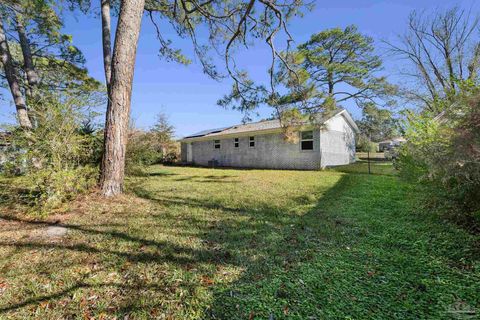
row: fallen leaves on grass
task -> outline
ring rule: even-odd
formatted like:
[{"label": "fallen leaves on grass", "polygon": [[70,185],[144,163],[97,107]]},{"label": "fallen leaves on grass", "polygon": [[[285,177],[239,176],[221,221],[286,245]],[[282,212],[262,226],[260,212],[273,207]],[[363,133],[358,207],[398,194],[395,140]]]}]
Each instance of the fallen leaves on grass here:
[{"label": "fallen leaves on grass", "polygon": [[0,295],[2,294],[7,290],[8,286],[8,285],[5,279],[1,278],[0,279]]},{"label": "fallen leaves on grass", "polygon": [[213,279],[212,279],[206,275],[203,275],[201,278],[201,283],[206,286],[210,286],[214,284],[215,283]]}]

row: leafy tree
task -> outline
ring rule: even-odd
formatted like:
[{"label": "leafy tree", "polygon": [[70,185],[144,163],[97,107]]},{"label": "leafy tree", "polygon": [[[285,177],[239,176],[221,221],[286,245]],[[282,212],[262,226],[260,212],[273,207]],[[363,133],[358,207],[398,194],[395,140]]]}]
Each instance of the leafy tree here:
[{"label": "leafy tree", "polygon": [[373,38],[361,34],[354,25],[342,29],[338,28],[330,29],[312,35],[309,41],[298,46],[296,51],[285,57],[292,61],[292,68],[283,67],[277,75],[277,81],[285,86],[289,93],[280,97],[273,102],[280,105],[295,106],[304,111],[317,112],[319,108],[325,108],[349,100],[354,100],[358,106],[362,107],[368,104],[385,104],[390,94],[395,93],[395,88],[387,83],[386,78],[378,75],[382,68],[382,62],[379,56],[375,54]]},{"label": "leafy tree", "polygon": [[399,37],[399,43],[391,43],[387,42],[390,52],[402,60],[402,71],[403,79],[400,92],[403,98],[436,115],[452,103],[460,88],[459,83],[466,80],[478,83],[480,63],[480,42],[478,38],[479,17],[457,7],[455,7],[444,12],[436,12],[430,15],[416,12],[412,12],[409,18],[407,31]]},{"label": "leafy tree", "polygon": [[[85,59],[79,50],[72,43],[71,37],[61,33],[62,23],[59,13],[60,9],[54,1],[40,1],[22,0],[20,1],[5,1],[0,6],[1,25],[0,32],[0,37],[3,37],[1,52],[5,75],[9,83],[19,117],[20,125],[25,128],[33,128],[37,125],[36,120],[37,113],[42,112],[46,103],[43,98],[50,95],[54,91],[61,91],[66,94],[81,95],[101,94],[101,84],[89,76],[84,66]],[[25,112],[26,116],[20,117],[20,112]],[[14,33],[19,37],[13,37]]]},{"label": "leafy tree", "polygon": [[152,132],[154,133],[158,141],[161,145],[167,145],[172,142],[174,133],[174,126],[170,124],[167,115],[164,113],[158,113],[157,116],[156,122],[153,127],[151,131]]},{"label": "leafy tree", "polygon": [[366,152],[370,152],[372,153],[377,151],[377,148],[378,144],[374,143],[367,135],[366,133],[361,133],[358,137],[356,141],[356,147],[357,151]]},{"label": "leafy tree", "polygon": [[157,120],[153,127],[148,131],[143,131],[135,128],[135,124],[131,120],[129,131],[127,148],[126,153],[126,170],[128,174],[138,175],[142,175],[146,172],[144,166],[159,163],[170,163],[174,162],[178,159],[179,143],[173,140],[174,128],[169,122],[166,113],[158,113]]},{"label": "leafy tree", "polygon": [[7,152],[9,161],[6,165],[7,169],[5,173],[26,174],[26,179],[19,179],[20,187],[11,189],[11,195],[14,200],[20,198],[28,201],[34,211],[48,213],[53,209],[58,208],[63,202],[73,199],[80,193],[86,191],[95,184],[98,177],[98,169],[90,165],[99,165],[93,161],[99,157],[93,153],[97,151],[93,147],[93,136],[82,131],[83,125],[87,119],[88,114],[85,109],[90,107],[92,103],[88,97],[72,95],[61,91],[43,95],[42,99],[43,111],[36,113],[36,124],[33,130],[24,130],[17,126],[10,129],[12,133],[11,141],[13,148]]},{"label": "leafy tree", "polygon": [[398,129],[397,120],[393,118],[393,114],[390,110],[377,108],[374,104],[367,104],[363,109],[363,116],[361,120],[357,122],[359,128],[361,133],[372,141],[379,141],[391,138],[396,135],[398,135]]},{"label": "leafy tree", "polygon": [[440,115],[433,117],[424,112],[409,112],[406,126],[406,133],[407,143],[402,147],[398,165],[402,176],[422,185],[427,193],[429,198],[450,212],[454,213],[459,220],[468,224],[468,227],[473,228],[478,232],[480,225],[480,102],[480,87],[473,85],[469,80],[459,84],[459,92],[455,98],[455,104],[445,109]]}]

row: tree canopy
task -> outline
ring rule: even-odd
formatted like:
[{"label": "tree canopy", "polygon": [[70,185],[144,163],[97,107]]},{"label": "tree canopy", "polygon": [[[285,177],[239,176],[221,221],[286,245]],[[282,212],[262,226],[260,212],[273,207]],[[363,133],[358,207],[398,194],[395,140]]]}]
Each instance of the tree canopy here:
[{"label": "tree canopy", "polygon": [[23,103],[28,114],[28,119],[33,122],[28,127],[35,126],[36,113],[41,112],[44,105],[53,97],[61,99],[62,95],[69,96],[81,96],[90,97],[95,96],[95,105],[101,98],[102,87],[100,83],[91,77],[85,67],[85,58],[79,49],[72,44],[72,37],[61,32],[63,25],[61,14],[63,9],[62,4],[54,1],[6,1],[0,5],[0,13],[4,40],[2,44],[3,66],[2,70],[9,83],[14,83],[9,86],[18,109],[18,103]]},{"label": "tree canopy", "polygon": [[409,17],[407,31],[398,37],[399,43],[387,42],[390,53],[404,61],[400,70],[402,79],[401,91],[402,97],[406,99],[407,103],[413,103],[422,109],[427,110],[436,114],[442,111],[444,104],[437,103],[442,99],[446,99],[447,105],[451,103],[458,92],[462,81],[468,81],[478,84],[479,76],[478,71],[480,67],[480,42],[477,38],[480,24],[479,16],[457,7],[444,11],[438,11],[428,14],[414,11]]},{"label": "tree canopy", "polygon": [[285,57],[291,62],[291,69],[282,66],[276,77],[277,82],[287,87],[288,93],[279,97],[273,102],[281,106],[294,106],[307,111],[324,107],[330,103],[341,103],[348,100],[353,100],[360,107],[373,103],[379,105],[387,104],[389,94],[393,93],[395,88],[388,84],[385,77],[379,74],[382,69],[382,61],[375,51],[373,38],[362,34],[352,25],[344,29],[336,28],[325,30],[311,36],[310,40],[298,46],[293,53],[284,53]]},{"label": "tree canopy", "polygon": [[360,130],[361,134],[368,138],[368,140],[378,142],[386,139],[391,138],[398,134],[398,125],[397,121],[393,116],[393,112],[387,109],[383,109],[379,108],[372,104],[368,104],[363,108],[363,112],[362,119],[357,122],[358,126]]}]

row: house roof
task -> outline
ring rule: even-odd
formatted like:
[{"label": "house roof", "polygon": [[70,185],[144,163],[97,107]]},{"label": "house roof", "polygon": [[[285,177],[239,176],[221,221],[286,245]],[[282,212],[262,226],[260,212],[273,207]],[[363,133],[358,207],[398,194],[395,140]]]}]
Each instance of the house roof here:
[{"label": "house roof", "polygon": [[[240,124],[228,127],[215,129],[206,130],[184,137],[181,141],[185,140],[186,141],[194,140],[198,138],[203,138],[201,139],[212,137],[212,138],[219,137],[226,135],[244,134],[244,133],[264,131],[271,131],[278,130],[282,128],[280,121],[277,119],[273,120],[264,120],[262,121],[244,124]],[[342,108],[338,108],[334,113],[326,117],[322,116],[317,120],[319,124],[322,124],[334,117],[341,114],[344,115],[347,120],[356,132],[358,128],[353,120],[346,110]],[[310,121],[305,121],[303,125],[308,125]]]}]

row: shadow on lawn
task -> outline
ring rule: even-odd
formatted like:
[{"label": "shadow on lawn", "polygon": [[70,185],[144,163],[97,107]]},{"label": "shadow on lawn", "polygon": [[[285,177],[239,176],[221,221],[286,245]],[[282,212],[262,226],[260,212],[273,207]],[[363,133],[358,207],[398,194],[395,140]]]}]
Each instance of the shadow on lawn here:
[{"label": "shadow on lawn", "polygon": [[[475,264],[479,261],[480,253],[469,237],[459,246],[453,232],[448,225],[427,214],[418,216],[408,198],[408,188],[394,185],[398,182],[395,177],[370,177],[362,175],[344,175],[335,185],[326,191],[313,208],[299,215],[294,214],[272,215],[263,210],[259,213],[245,213],[252,218],[244,222],[226,220],[205,235],[209,239],[220,242],[226,251],[236,252],[234,263],[245,270],[237,281],[212,288],[213,302],[205,311],[204,318],[213,319],[287,319],[291,317],[305,319],[342,318],[417,318],[421,314],[427,317],[447,317],[451,306],[459,302],[475,307],[470,291],[476,291],[468,279],[473,276]],[[448,277],[456,285],[442,288],[435,283],[438,272],[451,273]],[[450,306],[445,305],[446,297],[453,297]],[[306,198],[300,197],[294,200],[302,205]],[[437,265],[431,261],[443,261]],[[457,289],[462,285],[465,291]],[[478,315],[474,308],[473,315]]]},{"label": "shadow on lawn", "polygon": [[[136,236],[124,226],[115,222],[77,224],[27,220],[12,216],[0,215],[0,219],[33,227],[62,226],[72,231],[72,238],[58,241],[51,241],[43,239],[27,238],[16,241],[0,240],[0,247],[14,249],[13,254],[20,252],[48,252],[53,250],[60,256],[65,256],[64,267],[71,267],[72,263],[85,267],[114,259],[118,272],[122,272],[122,265],[151,264],[158,266],[169,263],[186,272],[193,272],[196,278],[202,276],[205,264],[215,269],[230,265],[245,268],[245,273],[242,277],[242,281],[248,281],[258,273],[264,276],[268,274],[271,264],[265,264],[263,259],[253,258],[252,251],[268,260],[281,251],[285,260],[275,259],[274,265],[281,265],[295,261],[295,251],[301,249],[302,243],[292,240],[297,228],[303,228],[301,232],[309,230],[298,216],[280,214],[279,209],[269,206],[237,208],[226,203],[209,199],[204,200],[168,195],[149,190],[139,184],[134,187],[134,192],[139,196],[164,206],[167,212],[170,207],[184,206],[197,210],[219,210],[222,215],[231,215],[232,219],[228,218],[211,221],[204,217],[190,216],[177,222],[180,236],[188,236],[192,223],[200,228],[193,236],[202,240],[204,247],[197,249],[180,245],[167,241],[148,240],[148,234],[144,236]],[[99,283],[91,283],[85,276],[73,283],[49,294],[28,295],[20,301],[8,304],[0,303],[0,314],[46,302],[68,299],[78,290],[85,290],[89,292],[103,288],[114,288],[127,295],[113,313],[117,315],[125,315],[142,309],[140,296],[146,290],[162,292],[167,289],[163,286],[149,283],[137,278],[132,284],[103,282]],[[203,176],[192,178],[201,180],[205,179],[220,182],[232,176]],[[56,265],[54,261],[49,262],[48,273],[60,272],[62,264]],[[86,256],[78,262],[69,256],[70,252]],[[162,305],[162,301],[151,301],[148,308],[155,308]],[[205,313],[206,318],[216,312],[216,301],[211,310]],[[162,214],[158,218],[162,221],[177,218]],[[128,243],[127,249],[118,246],[118,243]],[[206,284],[214,290],[217,285]],[[32,274],[36,274],[39,270],[31,270]],[[239,215],[247,219],[238,220]],[[205,285],[197,282],[198,287]],[[87,276],[100,271],[96,270]],[[217,292],[213,296],[217,300]],[[186,288],[192,284],[185,284]]]},{"label": "shadow on lawn", "polygon": [[[69,252],[86,254],[85,258],[80,261],[75,261],[78,268],[85,267],[89,268],[107,257],[114,257],[116,263],[125,266],[140,264],[150,264],[161,265],[165,263],[171,264],[185,271],[198,264],[207,263],[217,263],[225,258],[225,254],[220,250],[211,250],[195,249],[178,245],[168,241],[157,241],[135,236],[126,232],[121,232],[114,229],[100,230],[95,228],[118,228],[119,224],[94,224],[89,227],[74,224],[27,220],[7,215],[0,215],[0,219],[14,223],[20,223],[33,229],[37,227],[64,227],[76,233],[75,239],[81,237],[80,241],[48,239],[31,239],[16,241],[0,240],[0,247],[15,249],[10,254],[11,258],[22,251],[35,252],[48,252],[53,250],[62,256],[68,256]],[[86,281],[88,277],[102,270],[97,269],[88,273],[73,284],[54,293],[30,297],[14,304],[6,304],[0,303],[0,314],[42,302],[48,302],[71,297],[74,292],[81,289],[92,290],[109,287],[125,292],[130,292],[116,312],[120,314],[128,314],[136,310],[142,310],[137,305],[136,294],[148,290],[162,292],[166,290],[163,285],[147,283],[140,278],[134,279],[132,284],[122,283],[93,283]],[[92,237],[98,237],[106,243],[113,242],[112,246],[105,248],[89,242]],[[62,265],[56,265],[54,261],[48,261],[47,264],[51,265],[46,272],[57,272]],[[118,241],[131,244],[127,251],[115,247]],[[69,260],[64,267],[73,267]],[[121,272],[123,267],[119,267],[117,271]],[[39,269],[31,272],[38,273]]]},{"label": "shadow on lawn", "polygon": [[[113,256],[122,263],[173,264],[187,272],[193,268],[198,276],[202,274],[201,265],[206,264],[220,269],[224,266],[234,266],[245,271],[232,283],[219,282],[209,286],[214,300],[204,312],[203,318],[228,319],[247,319],[253,315],[263,318],[284,318],[287,314],[284,308],[290,308],[290,313],[295,312],[305,315],[301,310],[295,310],[296,293],[303,285],[299,282],[292,282],[301,265],[312,263],[323,244],[335,242],[350,226],[350,220],[328,214],[337,205],[336,201],[349,194],[358,186],[352,179],[361,179],[343,176],[336,185],[327,190],[314,208],[303,214],[290,213],[288,208],[279,208],[266,205],[251,207],[247,204],[239,208],[213,198],[198,199],[176,196],[146,189],[139,182],[133,189],[137,196],[147,199],[165,207],[167,211],[174,206],[185,206],[195,210],[219,210],[223,216],[213,221],[201,216],[187,216],[176,222],[179,226],[179,233],[188,234],[192,224],[200,228],[194,236],[202,240],[205,246],[199,250],[177,245],[167,241],[154,241],[112,228],[106,223],[95,227],[71,224],[60,224],[21,220],[3,215],[2,219],[43,226],[59,225],[80,233],[84,239],[96,236],[102,241],[115,244],[119,241],[133,243],[127,251],[111,246],[99,246],[86,242],[62,243],[35,241],[15,242],[1,241],[0,246],[11,247],[21,250],[55,250],[83,253],[93,256]],[[60,300],[79,290],[98,290],[103,287],[113,287],[123,292],[128,292],[128,298],[115,311],[115,315],[124,315],[141,310],[136,300],[144,290],[160,291],[166,289],[138,279],[132,284],[102,283],[91,284],[83,278],[72,285],[52,294],[33,297],[12,305],[0,305],[0,312],[6,312],[44,301]],[[231,176],[189,177],[188,178],[221,181]],[[351,237],[363,237],[364,229],[349,229]],[[306,205],[306,198],[300,197],[294,200],[297,205]],[[155,301],[148,307],[153,308],[163,302]],[[159,219],[171,219],[162,214]],[[328,301],[318,301],[313,304],[322,304]],[[318,274],[317,281],[325,281]],[[304,286],[303,291],[313,290]]]},{"label": "shadow on lawn", "polygon": [[[373,281],[368,266],[379,259],[395,270],[397,261],[387,259],[390,252],[400,245],[405,245],[400,249],[412,253],[412,260],[424,253],[401,243],[376,243],[370,250],[383,250],[380,257],[366,252],[351,252],[348,245],[362,242],[372,232],[381,233],[391,227],[387,222],[395,215],[380,208],[377,222],[360,223],[368,207],[363,207],[363,197],[371,199],[369,206],[382,205],[384,195],[369,187],[374,179],[396,179],[392,177],[368,177],[364,175],[343,175],[335,185],[326,191],[314,206],[300,213],[273,206],[243,203],[241,208],[233,206],[225,200],[217,200],[213,197],[200,199],[176,196],[156,190],[149,190],[139,182],[132,189],[136,195],[163,206],[166,213],[153,214],[159,226],[169,219],[176,223],[176,236],[190,236],[202,240],[204,246],[195,249],[166,241],[148,240],[148,234],[137,236],[129,229],[123,231],[114,221],[89,225],[65,224],[27,221],[8,216],[0,216],[2,219],[40,226],[61,225],[80,234],[82,241],[66,242],[19,241],[14,243],[2,239],[0,247],[13,247],[19,250],[39,249],[86,253],[97,263],[114,260],[118,272],[136,273],[136,265],[151,266],[154,273],[165,264],[171,264],[196,278],[206,273],[226,267],[234,267],[244,271],[233,282],[181,283],[194,300],[197,288],[206,286],[213,298],[201,316],[206,319],[251,319],[255,317],[267,319],[281,319],[289,316],[322,318],[321,308],[336,309],[330,305],[337,303],[340,307],[336,316],[344,318],[351,312],[357,316],[368,317],[382,311],[382,306],[370,306],[371,301],[362,297],[374,292],[383,283]],[[131,281],[91,283],[85,277],[51,295],[38,295],[10,305],[0,304],[0,313],[48,301],[69,298],[76,290],[99,290],[104,287],[115,288],[123,295],[111,313],[120,316],[147,309],[162,308],[164,301],[175,295],[177,289],[143,279],[140,275]],[[425,288],[413,278],[412,283],[402,282],[395,285],[392,296],[379,296],[375,303],[404,299],[402,294],[411,294],[417,301]],[[204,215],[169,216],[168,212],[179,206],[204,212],[214,209],[219,211],[217,218]],[[149,291],[167,295],[145,303],[145,293]],[[336,211],[349,209],[358,205],[358,213],[354,217]],[[373,291],[350,292],[357,285],[356,281]],[[304,197],[297,197],[293,203],[303,207],[309,201]],[[231,176],[202,176],[201,179],[223,180]],[[405,194],[390,190],[399,202]],[[129,244],[127,248],[116,247],[118,241]],[[318,255],[324,255],[323,265],[318,265]],[[91,237],[100,237],[96,243],[89,243]],[[79,263],[87,265],[93,263],[88,259]],[[155,274],[159,279],[169,274]],[[414,225],[415,221],[405,221],[407,225]]]},{"label": "shadow on lawn", "polygon": [[[250,208],[246,202],[242,208],[234,207],[223,201],[177,197],[145,189],[139,184],[133,189],[137,195],[168,207],[181,205],[196,209],[217,209],[229,216],[214,222],[188,218],[184,222],[186,226],[192,223],[205,226],[196,236],[213,247],[222,248],[224,260],[216,263],[234,266],[244,270],[238,279],[230,283],[217,283],[210,288],[214,299],[204,312],[203,319],[248,319],[254,316],[264,319],[278,319],[287,317],[285,307],[295,308],[289,301],[295,301],[298,297],[288,291],[292,284],[288,278],[294,278],[300,264],[309,264],[314,260],[323,243],[331,245],[349,229],[349,237],[365,237],[365,230],[361,228],[352,228],[352,222],[344,217],[329,214],[338,204],[339,199],[350,194],[353,188],[359,187],[355,179],[365,179],[360,176],[355,178],[344,176],[334,186],[326,191],[316,205],[302,214],[289,212],[290,208],[281,208],[256,204]],[[294,205],[306,205],[309,201],[305,196],[294,198]],[[271,304],[264,306],[265,296],[270,296],[265,300],[270,300]],[[299,281],[295,286],[302,286]],[[320,276],[317,281],[323,281]],[[300,289],[309,290],[305,287]],[[301,314],[301,310],[296,310]]]},{"label": "shadow on lawn", "polygon": [[230,179],[235,178],[238,176],[226,175],[210,175],[206,176],[200,175],[196,175],[194,176],[186,176],[179,178],[173,179],[176,181],[188,181],[206,183],[239,183],[239,181]]},{"label": "shadow on lawn", "polygon": [[[322,243],[333,243],[338,235],[344,232],[349,223],[347,220],[327,214],[330,209],[335,206],[335,200],[348,192],[351,185],[346,183],[344,176],[331,188],[325,192],[315,207],[302,214],[288,213],[287,207],[280,213],[278,208],[267,208],[254,212],[242,211],[251,218],[241,222],[229,220],[224,221],[211,231],[205,234],[206,238],[212,241],[220,241],[226,251],[236,252],[234,263],[245,270],[237,280],[231,283],[219,285],[212,290],[214,299],[210,307],[205,310],[204,319],[277,319],[288,318],[289,313],[295,312],[293,302],[299,298],[291,290],[293,285],[305,291],[310,290],[299,282],[293,283],[293,279],[300,280],[298,274],[299,264],[307,264],[312,263]],[[308,202],[304,196],[295,198],[296,205],[304,205]]]}]

